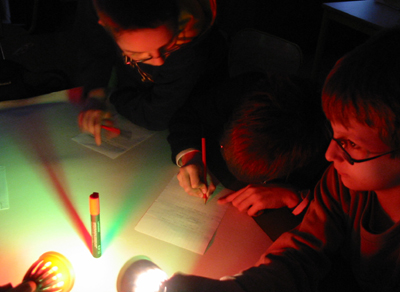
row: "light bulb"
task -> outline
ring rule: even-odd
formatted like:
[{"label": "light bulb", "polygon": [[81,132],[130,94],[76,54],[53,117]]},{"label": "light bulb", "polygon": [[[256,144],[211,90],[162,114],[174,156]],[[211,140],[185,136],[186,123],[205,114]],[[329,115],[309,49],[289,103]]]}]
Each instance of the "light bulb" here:
[{"label": "light bulb", "polygon": [[131,259],[126,263],[120,271],[117,282],[117,292],[158,292],[162,289],[162,285],[165,280],[167,280],[167,274],[156,265],[152,261],[146,257],[142,256],[138,256]]},{"label": "light bulb", "polygon": [[49,292],[69,292],[73,287],[75,278],[73,269],[71,263],[62,255],[56,252],[47,252],[40,256],[38,260],[33,264],[31,266],[26,273],[23,279],[23,282],[31,281],[35,282],[37,287],[35,292],[40,292],[44,291]]}]

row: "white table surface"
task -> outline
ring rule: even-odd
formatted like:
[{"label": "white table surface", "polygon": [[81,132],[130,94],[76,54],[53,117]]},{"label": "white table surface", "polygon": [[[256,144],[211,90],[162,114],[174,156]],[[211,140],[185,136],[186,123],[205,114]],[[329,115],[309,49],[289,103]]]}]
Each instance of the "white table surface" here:
[{"label": "white table surface", "polygon": [[[133,228],[179,169],[171,163],[169,146],[166,140],[167,132],[159,132],[114,160],[70,140],[80,133],[76,121],[80,106],[67,102],[68,90],[26,101],[24,106],[14,107],[15,103],[0,103],[0,166],[5,166],[10,206],[9,210],[0,210],[0,285],[20,283],[26,271],[44,252],[57,251],[69,259],[75,271],[75,284],[72,291],[116,292],[116,282],[119,271],[130,258],[140,255],[148,256],[170,276],[177,271],[215,278],[234,274],[253,265],[272,242],[252,218],[230,206],[222,221],[210,246],[203,256],[136,232]],[[96,259],[90,253],[90,231],[89,195],[94,192],[100,193],[102,243],[103,255]],[[35,99],[46,103],[35,104]]]}]

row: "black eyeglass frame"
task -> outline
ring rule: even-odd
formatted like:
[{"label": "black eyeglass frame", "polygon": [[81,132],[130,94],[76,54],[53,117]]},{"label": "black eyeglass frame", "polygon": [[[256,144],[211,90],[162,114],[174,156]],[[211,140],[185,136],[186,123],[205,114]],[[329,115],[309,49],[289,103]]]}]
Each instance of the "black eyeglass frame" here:
[{"label": "black eyeglass frame", "polygon": [[336,142],[342,151],[344,152],[346,161],[350,163],[352,165],[354,165],[354,163],[360,163],[376,159],[385,155],[393,153],[400,150],[400,149],[397,149],[393,150],[380,154],[376,156],[371,157],[364,159],[356,159],[352,158],[350,154],[346,151],[339,140],[332,137],[331,138],[332,140]]}]

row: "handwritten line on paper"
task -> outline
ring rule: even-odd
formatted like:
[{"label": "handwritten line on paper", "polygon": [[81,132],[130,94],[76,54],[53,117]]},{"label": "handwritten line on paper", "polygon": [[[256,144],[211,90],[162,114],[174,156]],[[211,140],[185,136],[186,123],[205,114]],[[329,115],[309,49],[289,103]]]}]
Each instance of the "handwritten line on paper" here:
[{"label": "handwritten line on paper", "polygon": [[201,198],[188,195],[180,186],[176,177],[174,177],[141,219],[134,229],[140,232],[199,254],[204,254],[226,211],[228,205],[219,205],[216,200],[231,191],[223,188],[220,183],[212,196],[205,205]]}]

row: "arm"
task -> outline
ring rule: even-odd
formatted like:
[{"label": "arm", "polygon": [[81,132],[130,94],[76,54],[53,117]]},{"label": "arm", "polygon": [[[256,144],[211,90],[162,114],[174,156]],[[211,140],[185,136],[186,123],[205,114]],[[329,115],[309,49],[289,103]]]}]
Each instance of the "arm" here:
[{"label": "arm", "polygon": [[[244,291],[248,292],[265,291],[316,291],[320,280],[324,277],[330,266],[329,256],[340,248],[344,241],[345,225],[346,218],[341,203],[347,204],[349,200],[347,190],[341,187],[338,182],[339,180],[336,172],[330,167],[315,190],[315,196],[309,207],[302,223],[295,229],[284,234],[272,244],[260,261],[258,265],[244,271],[226,281],[210,280],[200,280],[192,276],[181,275],[172,277],[167,283],[167,288],[171,282],[170,292],[230,291]],[[203,290],[204,286],[208,290]]]},{"label": "arm", "polygon": [[[278,184],[249,184],[244,188],[236,192],[230,194],[218,200],[219,205],[220,204],[232,203],[240,212],[246,212],[250,216],[257,216],[265,209],[275,209],[285,207],[292,209],[299,205],[303,200],[299,192],[295,188],[288,185]],[[296,215],[303,211],[297,208]],[[305,205],[303,209],[308,205],[304,204]]]},{"label": "arm", "polygon": [[350,200],[348,190],[342,187],[336,172],[331,166],[324,175],[314,192],[314,196],[302,222],[297,228],[284,234],[272,244],[260,261],[259,265],[244,272],[235,279],[247,291],[253,291],[255,278],[260,286],[271,287],[271,291],[315,291],[319,281],[325,276],[330,266],[330,255],[338,251],[343,245],[348,215],[343,212]]}]

